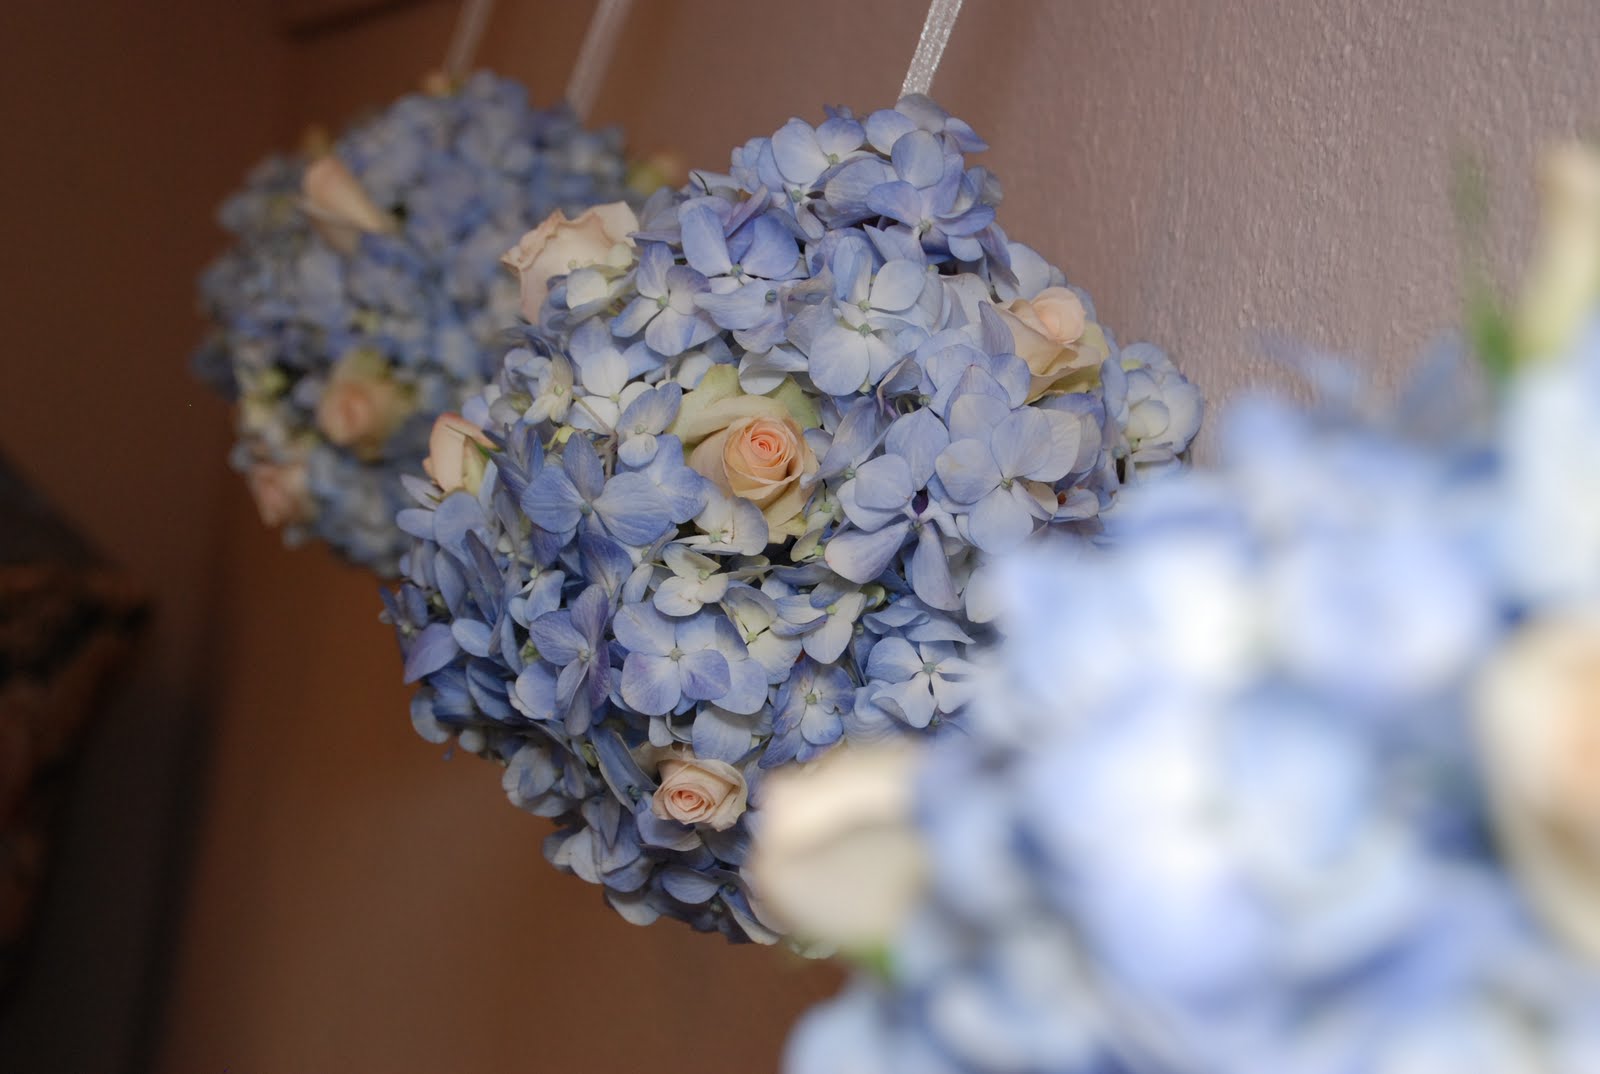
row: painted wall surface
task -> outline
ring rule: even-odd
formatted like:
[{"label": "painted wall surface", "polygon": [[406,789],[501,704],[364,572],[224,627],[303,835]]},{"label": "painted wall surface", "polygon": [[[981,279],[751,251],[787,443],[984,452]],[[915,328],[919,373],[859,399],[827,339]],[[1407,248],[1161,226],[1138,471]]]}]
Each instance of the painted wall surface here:
[{"label": "painted wall surface", "polygon": [[221,242],[212,209],[273,133],[281,98],[271,14],[264,0],[63,1],[0,3],[0,305],[6,337],[0,347],[0,451],[112,560],[124,566],[157,601],[139,657],[89,739],[76,792],[62,814],[53,876],[38,914],[39,940],[23,992],[0,1015],[0,1070],[25,1074],[117,1072],[150,1047],[159,1023],[152,977],[161,971],[173,917],[168,886],[179,866],[194,779],[183,761],[207,714],[215,570],[221,552],[219,498],[231,482],[222,465],[227,417],[187,371],[187,357],[199,335],[192,278]]},{"label": "painted wall surface", "polygon": [[[934,97],[974,125],[993,147],[982,159],[1005,185],[1000,221],[1012,236],[1035,245],[1095,296],[1101,317],[1125,341],[1147,338],[1168,348],[1218,403],[1251,385],[1288,382],[1260,346],[1260,334],[1281,331],[1356,359],[1380,395],[1391,392],[1421,345],[1451,323],[1457,308],[1457,255],[1448,192],[1453,156],[1461,148],[1486,156],[1495,186],[1498,261],[1508,273],[1517,262],[1533,204],[1527,181],[1534,150],[1552,137],[1590,129],[1600,118],[1600,6],[1581,0],[968,0],[934,86]],[[643,140],[683,145],[696,165],[725,168],[728,148],[797,114],[818,120],[823,102],[868,110],[892,103],[924,10],[922,3],[811,2],[803,10],[726,0],[645,1],[598,108],[600,119],[621,120]],[[514,68],[539,19],[537,5],[516,5],[525,21],[504,17],[486,58]]]},{"label": "painted wall surface", "polygon": [[[505,806],[494,770],[471,759],[448,761],[412,735],[372,583],[318,551],[286,553],[255,522],[239,483],[221,471],[221,408],[187,383],[180,359],[193,335],[189,275],[202,259],[211,205],[249,157],[290,142],[307,122],[340,123],[407,90],[443,55],[457,4],[441,0],[394,5],[328,3],[367,14],[296,33],[246,7],[171,3],[171,19],[193,29],[182,47],[132,61],[110,43],[74,84],[40,60],[29,109],[54,166],[74,165],[78,185],[7,175],[30,209],[4,251],[8,295],[33,333],[8,352],[0,440],[112,546],[168,587],[180,630],[153,663],[168,682],[214,682],[214,742],[160,1071],[575,1071],[746,1072],[772,1069],[786,1024],[835,978],[766,950],[736,949],[667,925],[639,931],[613,917],[582,882],[554,874],[538,856],[544,825]],[[1494,168],[1497,260],[1507,273],[1519,258],[1533,202],[1525,180],[1535,145],[1592,124],[1600,101],[1600,5],[1577,0],[968,0],[934,92],[992,143],[984,159],[1008,191],[1000,221],[1090,289],[1118,337],[1164,344],[1219,403],[1247,387],[1285,381],[1257,341],[1272,330],[1353,355],[1379,397],[1392,392],[1418,346],[1453,319],[1457,262],[1446,189],[1455,146],[1483,150]],[[923,15],[921,0],[638,0],[594,118],[624,124],[635,148],[680,147],[695,166],[723,169],[730,147],[836,102],[866,110],[892,104]],[[527,80],[540,103],[557,99],[592,5],[574,0],[500,0],[481,54],[486,65]],[[71,400],[107,441],[138,447],[113,460],[82,436],[60,440],[41,399]],[[133,3],[83,3],[127,42],[141,41]],[[134,181],[96,164],[95,141],[50,131],[74,123],[115,145]],[[68,47],[66,18],[22,28]],[[208,555],[222,564],[212,612],[202,594]],[[178,87],[147,101],[141,88],[160,68]],[[279,13],[315,14],[319,0],[280,0]]]}]

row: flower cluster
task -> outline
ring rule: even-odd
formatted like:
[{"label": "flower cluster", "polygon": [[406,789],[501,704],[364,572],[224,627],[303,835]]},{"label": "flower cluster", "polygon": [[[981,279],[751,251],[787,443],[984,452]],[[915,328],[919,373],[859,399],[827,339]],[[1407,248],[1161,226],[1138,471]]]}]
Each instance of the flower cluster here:
[{"label": "flower cluster", "polygon": [[267,160],[223,207],[220,220],[236,242],[201,278],[202,304],[215,329],[195,359],[199,372],[237,402],[238,441],[231,462],[246,476],[265,524],[283,527],[288,542],[320,538],[348,558],[385,575],[394,575],[406,538],[394,527],[394,514],[406,501],[398,475],[419,465],[435,415],[458,407],[494,375],[504,332],[516,322],[519,288],[498,262],[508,245],[553,209],[577,209],[623,196],[624,166],[617,132],[586,132],[566,110],[534,111],[521,85],[480,72],[458,87],[408,96],[351,130],[325,151]]},{"label": "flower cluster", "polygon": [[[1564,320],[1557,355],[1520,357],[1491,427],[1444,443],[1419,443],[1349,414],[1302,416],[1268,405],[1246,406],[1228,424],[1229,461],[1213,473],[1187,472],[1130,493],[1109,527],[1110,549],[1019,559],[1002,572],[1003,642],[960,742],[934,743],[914,776],[898,839],[917,842],[921,898],[870,931],[880,969],[804,1020],[789,1049],[790,1074],[1188,1071],[1197,1074],[1405,1074],[1466,1069],[1581,1074],[1600,1065],[1600,529],[1600,274],[1576,291],[1587,317]],[[774,826],[827,812],[798,788],[772,785]],[[907,886],[905,869],[849,877],[862,903]],[[1600,154],[1586,169],[1594,199],[1585,241],[1600,254]],[[796,859],[753,863],[756,876],[807,870]],[[829,878],[810,874],[793,888],[829,889]],[[839,923],[805,904],[794,917]],[[840,824],[834,843],[861,838]]]},{"label": "flower cluster", "polygon": [[420,732],[506,763],[505,788],[517,804],[560,821],[545,850],[554,864],[604,886],[611,904],[636,923],[666,915],[740,939],[774,938],[743,868],[767,772],[812,760],[839,743],[944,728],[964,709],[991,614],[987,562],[1050,533],[1094,533],[1124,480],[1173,464],[1198,428],[1199,396],[1155,347],[1117,348],[1082,291],[996,224],[997,181],[965,158],[984,145],[967,125],[918,96],[862,118],[837,109],[819,127],[797,120],[734,151],[730,175],[697,174],[689,188],[652,197],[637,220],[548,221],[507,255],[522,275],[523,310],[532,323],[493,387],[440,426],[431,482],[412,485],[418,504],[398,519],[417,539],[393,605]]}]

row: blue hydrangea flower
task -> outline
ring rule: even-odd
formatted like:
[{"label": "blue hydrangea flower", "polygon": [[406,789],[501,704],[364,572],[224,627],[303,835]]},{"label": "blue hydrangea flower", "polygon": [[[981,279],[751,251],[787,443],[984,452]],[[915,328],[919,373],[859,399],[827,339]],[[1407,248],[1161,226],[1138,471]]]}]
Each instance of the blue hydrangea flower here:
[{"label": "blue hydrangea flower", "polygon": [[[1525,480],[1528,392],[1556,371],[1536,368],[1512,392],[1495,440],[1456,435],[1449,443],[1420,443],[1334,408],[1310,417],[1261,403],[1240,407],[1223,438],[1230,454],[1218,470],[1164,476],[1125,492],[1097,545],[1038,546],[1002,566],[1002,640],[965,684],[976,699],[960,716],[962,735],[931,742],[918,771],[914,824],[928,854],[926,891],[869,974],[800,1022],[785,1059],[789,1074],[852,1068],[876,1074],[1157,1071],[1203,1074],[1365,1074],[1484,1069],[1582,1074],[1600,1060],[1600,974],[1536,919],[1490,832],[1489,799],[1472,707],[1482,665],[1526,618],[1550,614],[1584,592],[1583,555],[1555,590],[1531,584],[1506,509],[1564,510],[1537,498],[1553,487]],[[870,628],[889,627],[866,658],[877,696],[927,712],[952,643],[912,634],[939,627],[935,612],[892,615],[893,604],[868,616]],[[1566,370],[1563,383],[1590,414],[1600,405],[1600,382]],[[1560,486],[1562,500],[1588,482],[1580,476]]]},{"label": "blue hydrangea flower", "polygon": [[862,118],[837,108],[817,127],[798,119],[735,150],[728,175],[697,173],[689,188],[658,193],[641,208],[630,244],[551,279],[543,306],[484,390],[461,410],[485,435],[483,475],[472,495],[418,482],[402,524],[414,538],[394,619],[419,689],[417,726],[512,766],[506,787],[516,804],[559,819],[546,853],[557,866],[604,886],[611,905],[633,923],[670,917],[744,941],[778,939],[743,871],[769,773],[813,760],[845,741],[962,728],[984,647],[996,641],[983,595],[991,553],[1059,538],[1094,537],[1117,499],[1136,413],[1140,461],[1187,447],[1184,413],[1155,429],[1155,400],[1182,397],[1187,382],[1164,364],[1159,388],[1107,395],[1154,359],[1072,371],[1072,379],[1034,376],[999,308],[1066,282],[1038,253],[1007,238],[997,222],[998,183],[966,158],[984,147],[968,126],[920,97]]}]

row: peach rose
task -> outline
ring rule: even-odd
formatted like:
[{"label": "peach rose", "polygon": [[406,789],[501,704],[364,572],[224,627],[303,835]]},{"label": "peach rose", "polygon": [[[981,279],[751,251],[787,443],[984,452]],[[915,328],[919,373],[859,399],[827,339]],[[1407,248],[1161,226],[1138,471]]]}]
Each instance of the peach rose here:
[{"label": "peach rose", "polygon": [[763,785],[759,820],[746,873],[756,894],[780,924],[802,938],[856,950],[879,948],[890,940],[922,894],[926,872],[925,851],[912,822],[913,786],[918,752],[901,741],[837,747],[816,762],[775,771]]},{"label": "peach rose", "polygon": [[1548,924],[1591,957],[1600,961],[1600,608],[1536,623],[1513,639],[1490,664],[1478,695],[1478,721],[1496,825],[1519,879]]},{"label": "peach rose", "polygon": [[792,383],[787,381],[772,395],[747,395],[739,389],[736,369],[719,365],[706,373],[699,386],[685,396],[670,432],[680,437],[687,452],[687,464],[726,492],[751,501],[763,510],[772,540],[776,541],[799,521],[811,493],[803,480],[818,471],[818,459],[804,436],[802,421],[814,425],[814,418]]},{"label": "peach rose", "polygon": [[748,790],[744,776],[736,767],[723,761],[697,758],[686,752],[673,752],[659,762],[660,785],[652,800],[652,811],[658,818],[673,820],[686,825],[705,825],[720,832],[732,827],[746,810]]},{"label": "peach rose", "polygon": [[1099,326],[1090,321],[1078,295],[1066,287],[1049,287],[1031,299],[1017,299],[998,310],[1011,331],[1017,353],[1029,367],[1033,375],[1029,399],[1037,399],[1051,389],[1084,390],[1097,384],[1099,366],[1109,355],[1109,347]]},{"label": "peach rose", "polygon": [[359,457],[369,459],[377,456],[390,436],[415,409],[410,393],[393,379],[384,360],[372,351],[357,350],[349,353],[337,363],[317,405],[316,414],[317,425],[332,444],[352,449]]},{"label": "peach rose", "polygon": [[348,167],[331,153],[314,161],[306,168],[302,181],[303,207],[318,233],[334,248],[347,255],[355,252],[362,232],[381,233],[392,232],[397,227],[394,218],[377,207]]},{"label": "peach rose", "polygon": [[626,264],[632,257],[630,234],[639,228],[637,217],[627,203],[617,202],[590,208],[574,220],[569,220],[559,209],[522,237],[516,245],[502,257],[502,262],[517,274],[521,287],[521,312],[531,322],[536,322],[549,290],[548,280],[579,268],[600,263]]},{"label": "peach rose", "polygon": [[483,448],[492,448],[493,444],[478,427],[457,414],[448,412],[437,417],[430,435],[428,457],[422,462],[424,470],[446,495],[461,488],[476,496],[481,485],[486,461],[481,451],[469,446],[469,442]]},{"label": "peach rose", "polygon": [[263,524],[272,528],[309,521],[314,516],[314,504],[310,495],[307,471],[303,460],[284,463],[256,462],[246,472],[246,480]]}]

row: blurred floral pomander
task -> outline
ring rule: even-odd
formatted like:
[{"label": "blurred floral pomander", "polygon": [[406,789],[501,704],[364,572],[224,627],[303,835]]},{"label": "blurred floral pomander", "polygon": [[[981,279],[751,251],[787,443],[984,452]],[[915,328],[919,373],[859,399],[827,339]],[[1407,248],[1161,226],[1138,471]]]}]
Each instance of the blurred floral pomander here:
[{"label": "blurred floral pomander", "polygon": [[434,418],[478,391],[499,366],[501,334],[516,322],[520,287],[498,262],[519,236],[555,210],[573,212],[629,194],[619,131],[585,131],[567,109],[535,110],[521,84],[480,72],[458,86],[430,84],[430,92],[408,95],[329,144],[309,144],[304,154],[265,160],[221,209],[221,222],[236,241],[201,277],[201,303],[214,328],[194,360],[199,374],[237,402],[237,433],[232,462],[246,477],[264,523],[283,528],[287,543],[322,539],[351,561],[392,577],[405,542],[393,519],[404,498],[399,474],[419,471]]}]

